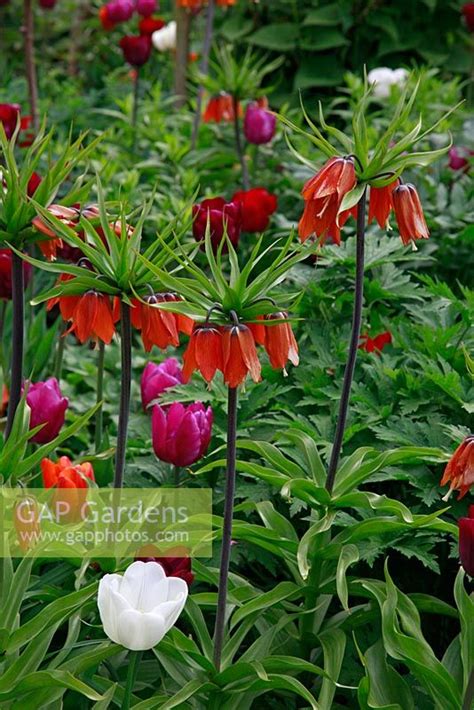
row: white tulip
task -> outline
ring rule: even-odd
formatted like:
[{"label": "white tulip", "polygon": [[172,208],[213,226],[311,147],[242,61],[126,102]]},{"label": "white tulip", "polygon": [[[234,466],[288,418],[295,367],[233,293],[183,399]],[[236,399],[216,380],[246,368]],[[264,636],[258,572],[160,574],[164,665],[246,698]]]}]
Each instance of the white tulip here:
[{"label": "white tulip", "polygon": [[134,651],[148,650],[156,646],[175,623],[184,607],[188,593],[188,586],[183,579],[175,577],[167,577],[162,566],[155,562],[136,561],[129,566],[123,576],[118,574],[107,574],[99,581],[98,600],[98,608],[105,633],[114,642]]},{"label": "white tulip", "polygon": [[403,68],[393,70],[387,67],[379,67],[368,72],[368,80],[369,84],[374,84],[373,95],[378,98],[386,98],[390,95],[391,87],[394,85],[403,86],[408,76],[408,71]]},{"label": "white tulip", "polygon": [[176,22],[172,21],[160,30],[155,31],[152,35],[152,42],[154,46],[158,51],[163,52],[176,49]]}]

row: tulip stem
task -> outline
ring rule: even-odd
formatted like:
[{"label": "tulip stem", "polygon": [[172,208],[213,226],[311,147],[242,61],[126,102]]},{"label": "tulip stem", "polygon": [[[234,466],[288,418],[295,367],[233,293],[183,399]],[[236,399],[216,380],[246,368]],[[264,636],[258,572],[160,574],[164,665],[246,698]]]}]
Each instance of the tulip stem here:
[{"label": "tulip stem", "polygon": [[136,68],[133,83],[132,115],[131,119],[133,135],[132,136],[132,151],[135,151],[136,139],[137,124],[139,101],[139,89],[140,85],[139,76],[140,78],[139,68]]},{"label": "tulip stem", "polygon": [[239,113],[239,102],[237,97],[233,96],[234,127],[236,151],[241,165],[242,173],[242,181],[244,190],[248,190],[250,185],[248,169],[242,144]]},{"label": "tulip stem", "polygon": [[38,92],[36,66],[34,52],[34,19],[33,0],[24,0],[24,38],[25,66],[28,86],[30,107],[33,128],[35,132],[38,130]]},{"label": "tulip stem", "polygon": [[126,684],[122,703],[121,710],[129,710],[130,706],[131,698],[136,679],[138,669],[143,653],[142,651],[132,651],[129,657],[129,661]]},{"label": "tulip stem", "polygon": [[132,358],[131,326],[130,309],[129,305],[121,300],[121,391],[116,453],[114,485],[115,488],[122,488],[123,484],[125,462],[130,401]]},{"label": "tulip stem", "polygon": [[102,403],[103,397],[104,368],[105,350],[105,343],[100,339],[98,345],[97,368],[96,402],[100,405],[95,416],[95,451],[97,455],[100,451],[102,443],[103,427],[103,407]]},{"label": "tulip stem", "polygon": [[334,442],[331,455],[326,482],[326,489],[331,495],[333,490],[335,481],[337,468],[342,447],[343,440],[349,404],[351,387],[355,368],[360,337],[363,303],[364,265],[365,228],[366,194],[367,190],[365,189],[358,203],[356,246],[356,267],[354,305],[352,328],[347,361],[345,369]]},{"label": "tulip stem", "polygon": [[224,514],[219,581],[217,607],[214,635],[214,664],[218,673],[220,669],[224,638],[229,569],[231,547],[233,514],[235,490],[236,466],[237,407],[238,395],[237,388],[228,387],[227,437],[227,463]]},{"label": "tulip stem", "polygon": [[12,300],[13,312],[12,335],[12,348],[11,371],[10,388],[7,423],[5,430],[5,439],[7,439],[11,431],[16,411],[21,398],[21,393],[23,374],[24,338],[24,281],[23,262],[20,256],[16,253],[12,251]]},{"label": "tulip stem", "polygon": [[[203,77],[208,74],[210,52],[212,44],[213,30],[215,11],[215,0],[208,0],[207,9],[205,34],[203,43],[200,70],[200,75]],[[204,92],[204,85],[200,82],[198,89],[191,141],[191,149],[194,150],[196,146],[201,119],[202,107]]]},{"label": "tulip stem", "polygon": [[61,380],[63,360],[66,338],[66,333],[68,329],[65,323],[61,329],[61,330],[57,344],[54,362],[54,377],[59,381]]}]

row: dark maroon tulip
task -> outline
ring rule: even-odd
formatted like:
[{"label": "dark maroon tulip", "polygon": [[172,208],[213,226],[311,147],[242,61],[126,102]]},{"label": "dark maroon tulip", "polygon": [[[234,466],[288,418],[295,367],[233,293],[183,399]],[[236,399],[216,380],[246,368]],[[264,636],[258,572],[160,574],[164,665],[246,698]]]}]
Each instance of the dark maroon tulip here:
[{"label": "dark maroon tulip", "polygon": [[462,12],[467,28],[470,32],[474,32],[474,2],[467,2],[462,7]]},{"label": "dark maroon tulip", "polygon": [[267,143],[271,141],[275,134],[276,128],[276,116],[270,113],[264,108],[260,107],[255,101],[247,106],[244,121],[244,131],[246,138],[250,143],[258,145]]},{"label": "dark maroon tulip", "polygon": [[0,7],[2,7],[7,6],[10,2],[10,0],[0,0]]},{"label": "dark maroon tulip", "polygon": [[20,104],[4,103],[0,103],[0,121],[3,125],[7,139],[11,138],[15,130],[20,113]]},{"label": "dark maroon tulip", "polygon": [[150,37],[146,35],[137,35],[139,36],[126,35],[120,41],[120,46],[123,52],[124,58],[128,63],[135,67],[139,67],[145,64],[148,60],[150,56],[152,46]]},{"label": "dark maroon tulip", "polygon": [[[235,248],[238,244],[242,226],[242,215],[240,203],[231,201],[227,203],[223,198],[219,198],[207,199],[199,204],[193,206],[193,235],[197,241],[202,241],[205,237],[208,218],[210,225],[210,234],[212,245],[215,252],[218,249],[224,236],[225,228],[227,231],[227,235]],[[227,252],[226,244],[222,251]]]},{"label": "dark maroon tulip", "polygon": [[46,9],[53,9],[56,5],[57,4],[57,0],[39,0],[39,4],[41,8]]},{"label": "dark maroon tulip", "polygon": [[449,160],[448,164],[451,169],[455,171],[459,170],[463,170],[468,171],[470,163],[469,158],[474,155],[473,151],[470,151],[465,148],[453,146],[448,152]]},{"label": "dark maroon tulip", "polygon": [[54,439],[59,433],[65,421],[65,413],[69,403],[67,398],[62,396],[57,379],[55,378],[49,378],[48,380],[30,385],[26,397],[26,401],[31,409],[30,426],[30,430],[44,423],[44,426],[30,439],[36,443],[43,444],[48,443]]},{"label": "dark maroon tulip", "polygon": [[27,195],[32,198],[42,181],[41,177],[37,172],[33,172],[28,182],[27,189]]},{"label": "dark maroon tulip", "polygon": [[145,411],[150,403],[155,400],[166,390],[182,383],[182,372],[178,361],[174,358],[169,358],[158,365],[151,362],[147,364],[142,374],[141,381],[141,392],[142,404]]},{"label": "dark maroon tulip", "polygon": [[194,575],[192,572],[192,565],[188,548],[178,546],[167,551],[169,556],[165,557],[160,557],[160,551],[155,545],[146,545],[138,551],[138,556],[134,559],[145,562],[156,562],[162,565],[165,572],[166,576],[179,577],[183,579],[187,584],[189,588],[194,580]]},{"label": "dark maroon tulip", "polygon": [[136,0],[136,9],[138,13],[143,17],[148,17],[152,15],[158,8],[158,3],[154,0]]},{"label": "dark maroon tulip", "polygon": [[[0,299],[12,300],[12,252],[8,249],[0,249]],[[32,267],[29,263],[23,261],[24,286],[26,287],[30,279]]]},{"label": "dark maroon tulip", "polygon": [[106,4],[105,7],[108,20],[112,23],[120,23],[129,20],[133,15],[135,8],[134,4],[132,0],[113,0]]},{"label": "dark maroon tulip", "polygon": [[474,505],[470,505],[468,512],[468,517],[464,518],[460,518],[458,522],[459,526],[459,552],[462,565],[467,574],[474,578]]},{"label": "dark maroon tulip", "polygon": [[178,467],[190,466],[204,456],[210,443],[213,420],[212,407],[205,408],[200,401],[187,406],[175,401],[166,411],[159,405],[154,406],[152,416],[152,440],[155,453],[160,460],[170,463]]}]

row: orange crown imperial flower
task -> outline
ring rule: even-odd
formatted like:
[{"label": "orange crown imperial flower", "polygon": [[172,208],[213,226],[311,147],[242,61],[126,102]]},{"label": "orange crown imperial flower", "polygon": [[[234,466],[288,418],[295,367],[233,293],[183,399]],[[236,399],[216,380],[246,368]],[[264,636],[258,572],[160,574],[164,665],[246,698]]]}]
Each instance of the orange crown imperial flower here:
[{"label": "orange crown imperial flower", "polygon": [[278,321],[282,321],[269,326],[265,328],[265,348],[269,357],[270,363],[274,369],[285,369],[288,359],[296,367],[299,363],[298,346],[292,330],[291,324],[287,321],[283,321],[289,316],[285,311],[265,316],[265,322]]},{"label": "orange crown imperial flower", "polygon": [[213,379],[217,370],[223,371],[222,334],[218,327],[207,323],[200,325],[195,325],[190,338],[188,346],[183,356],[183,369],[182,374],[184,383],[188,382],[193,372],[197,369],[208,383]]},{"label": "orange crown imperial flower", "polygon": [[303,186],[302,195],[305,201],[305,208],[299,224],[298,231],[301,241],[305,242],[308,237],[314,234],[325,239],[329,236],[338,244],[340,243],[340,229],[354,210],[346,210],[339,214],[340,208],[345,195],[354,188],[357,182],[353,157],[333,157]]},{"label": "orange crown imperial flower", "polygon": [[249,327],[244,324],[236,324],[224,327],[222,336],[223,368],[224,382],[231,388],[235,388],[243,382],[249,373],[254,382],[261,381],[261,367],[257,352],[254,338]]},{"label": "orange crown imperial flower", "polygon": [[459,490],[458,500],[464,497],[474,483],[474,435],[470,435],[458,446],[447,465],[440,483],[443,486],[449,483],[450,487],[445,499],[445,501],[454,490]]},{"label": "orange crown imperial flower", "polygon": [[389,217],[393,207],[393,200],[392,195],[393,191],[399,184],[399,180],[397,179],[385,187],[370,187],[370,196],[368,220],[369,224],[375,219],[382,230],[383,229],[390,229]]},{"label": "orange crown imperial flower", "polygon": [[425,220],[421,203],[416,188],[411,184],[401,184],[393,190],[392,195],[393,205],[401,239],[404,245],[408,245],[411,241],[414,248],[414,241],[422,238],[429,239],[429,232]]},{"label": "orange crown imperial flower", "polygon": [[[71,323],[68,333],[73,332],[82,344],[90,339],[100,340],[109,345],[115,332],[115,323],[118,317],[114,314],[111,301],[109,296],[91,290],[79,296],[61,296],[48,300],[48,310],[58,303],[63,319]],[[69,281],[72,277],[65,274],[60,277],[60,281]]]}]

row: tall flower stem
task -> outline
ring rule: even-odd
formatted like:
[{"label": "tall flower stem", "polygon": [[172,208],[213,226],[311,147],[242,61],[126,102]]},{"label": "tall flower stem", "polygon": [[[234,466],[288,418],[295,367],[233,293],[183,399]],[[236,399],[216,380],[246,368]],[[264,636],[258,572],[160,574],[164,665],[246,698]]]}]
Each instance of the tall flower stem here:
[{"label": "tall flower stem", "polygon": [[54,376],[59,382],[62,374],[62,369],[65,346],[66,340],[67,324],[64,324],[60,330],[59,336],[56,349],[54,361]]},{"label": "tall flower stem", "polygon": [[30,111],[32,119],[32,123],[34,131],[38,131],[38,92],[36,66],[34,52],[34,17],[33,0],[24,0],[24,41],[25,65],[29,95]]},{"label": "tall flower stem", "polygon": [[[206,76],[208,72],[210,51],[212,44],[213,30],[215,11],[215,0],[208,0],[207,9],[205,34],[204,38],[200,68],[200,72],[201,76]],[[198,89],[195,114],[193,124],[191,143],[191,148],[195,150],[201,119],[204,90],[204,86],[200,82]]]},{"label": "tall flower stem", "polygon": [[[97,370],[96,397],[96,402],[102,404],[103,396],[104,366],[105,352],[105,343],[100,339],[98,345]],[[101,448],[103,431],[103,405],[100,404],[95,416],[95,453],[98,454]]]},{"label": "tall flower stem", "polygon": [[129,710],[130,706],[131,698],[133,691],[139,666],[143,653],[142,651],[132,651],[130,655],[125,689],[121,709],[122,710]]},{"label": "tall flower stem", "polygon": [[123,484],[125,462],[130,402],[132,359],[132,348],[131,327],[130,306],[122,301],[121,304],[121,392],[117,440],[114,483],[114,488],[122,488]]},{"label": "tall flower stem", "polygon": [[24,281],[23,262],[20,256],[16,253],[12,251],[12,297],[13,313],[12,336],[12,348],[11,371],[10,390],[7,422],[5,432],[5,438],[8,438],[12,428],[14,418],[21,396],[23,373],[24,341]]},{"label": "tall flower stem", "polygon": [[220,670],[225,628],[225,620],[231,545],[233,513],[235,492],[236,466],[237,407],[238,395],[237,388],[228,388],[227,436],[227,461],[224,516],[218,593],[217,610],[214,633],[214,662],[217,672]]},{"label": "tall flower stem", "polygon": [[136,142],[137,120],[138,116],[139,100],[140,76],[140,69],[136,67],[133,82],[133,94],[132,113],[132,117],[131,119],[133,135],[132,136],[132,150],[136,149],[135,148]]},{"label": "tall flower stem", "polygon": [[358,204],[357,221],[356,252],[356,268],[354,306],[352,328],[347,361],[345,370],[335,435],[326,482],[326,488],[329,493],[333,491],[339,459],[342,447],[343,440],[349,404],[351,388],[355,367],[359,342],[362,317],[363,299],[364,264],[366,195],[368,191],[365,189]]},{"label": "tall flower stem", "polygon": [[244,190],[248,190],[250,185],[249,178],[248,167],[245,158],[242,142],[239,112],[239,100],[234,96],[233,99],[234,123],[235,142],[237,155],[241,164],[242,174],[242,181]]}]

